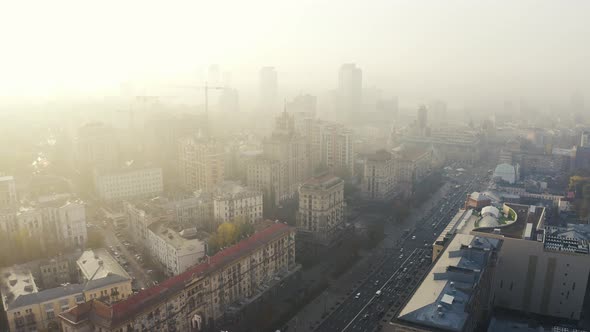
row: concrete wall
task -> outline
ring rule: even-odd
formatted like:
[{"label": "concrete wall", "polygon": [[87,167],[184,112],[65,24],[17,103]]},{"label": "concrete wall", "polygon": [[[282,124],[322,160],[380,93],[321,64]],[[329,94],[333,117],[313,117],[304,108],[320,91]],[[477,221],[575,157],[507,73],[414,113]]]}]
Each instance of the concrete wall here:
[{"label": "concrete wall", "polygon": [[539,314],[577,320],[580,316],[590,269],[590,256],[576,254],[545,251],[542,242],[505,238],[500,255],[494,283],[493,303],[497,306]]}]

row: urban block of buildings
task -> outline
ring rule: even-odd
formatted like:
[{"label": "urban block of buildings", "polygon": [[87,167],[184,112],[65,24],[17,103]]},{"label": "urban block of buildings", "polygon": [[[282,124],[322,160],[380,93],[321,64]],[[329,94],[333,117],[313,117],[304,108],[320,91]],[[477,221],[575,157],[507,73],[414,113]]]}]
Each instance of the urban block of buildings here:
[{"label": "urban block of buildings", "polygon": [[249,307],[256,304],[261,297],[270,296],[275,289],[295,276],[300,268],[295,262],[295,229],[284,224],[271,222],[268,227],[211,257],[181,274],[119,302],[110,305],[98,300],[83,303],[59,315],[63,330],[68,332],[85,331],[119,331],[123,332],[139,330],[180,331],[201,331],[214,326],[230,318],[239,320],[243,312]]},{"label": "urban block of buildings", "polygon": [[129,297],[132,293],[131,279],[125,271],[105,249],[95,249],[59,257],[49,260],[42,260],[3,269],[0,273],[0,288],[3,303],[10,330],[14,332],[27,331],[59,330],[59,315],[80,304],[96,299],[108,303],[113,303]]},{"label": "urban block of buildings", "polygon": [[13,243],[14,239],[23,235],[31,241],[38,243],[42,249],[52,245],[66,247],[83,247],[87,239],[86,216],[85,203],[69,194],[57,194],[49,196],[43,196],[36,200],[15,205],[0,210],[0,227],[1,233],[5,238],[0,240],[1,244]]}]

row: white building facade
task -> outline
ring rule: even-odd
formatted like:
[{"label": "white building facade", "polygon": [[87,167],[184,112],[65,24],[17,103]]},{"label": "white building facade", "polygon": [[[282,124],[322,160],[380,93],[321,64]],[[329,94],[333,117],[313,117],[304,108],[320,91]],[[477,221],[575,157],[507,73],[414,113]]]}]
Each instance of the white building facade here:
[{"label": "white building facade", "polygon": [[163,190],[163,178],[162,169],[157,167],[148,167],[146,168],[139,168],[122,170],[115,172],[102,174],[95,171],[95,185],[97,193],[100,199],[105,200],[110,200],[131,198],[138,197],[145,197],[160,194]]}]

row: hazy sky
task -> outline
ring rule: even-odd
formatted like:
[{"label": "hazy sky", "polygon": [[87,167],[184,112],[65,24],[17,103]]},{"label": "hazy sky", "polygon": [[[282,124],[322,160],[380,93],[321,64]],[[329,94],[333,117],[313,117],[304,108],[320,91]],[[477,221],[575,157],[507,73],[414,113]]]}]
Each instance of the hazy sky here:
[{"label": "hazy sky", "polygon": [[277,67],[282,91],[288,93],[321,91],[336,86],[337,70],[342,62],[356,62],[363,70],[365,85],[377,85],[387,93],[413,97],[459,99],[464,97],[553,96],[568,98],[570,93],[577,90],[587,94],[590,86],[590,1],[581,0],[429,1],[334,1],[308,0],[278,1],[199,1],[104,1],[47,1],[7,0],[0,3],[0,96],[39,96],[77,94],[98,94],[118,89],[120,83],[126,81],[161,80],[163,85],[180,78],[197,82],[203,78],[198,74],[206,65],[214,63],[231,72],[236,87],[254,90],[259,66],[272,65]]}]

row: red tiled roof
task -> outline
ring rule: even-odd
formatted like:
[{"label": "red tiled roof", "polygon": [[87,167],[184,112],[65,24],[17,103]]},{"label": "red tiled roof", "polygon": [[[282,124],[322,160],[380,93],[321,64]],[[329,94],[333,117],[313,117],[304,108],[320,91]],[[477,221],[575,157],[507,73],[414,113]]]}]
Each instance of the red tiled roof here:
[{"label": "red tiled roof", "polygon": [[227,248],[210,257],[208,261],[197,265],[181,274],[170,278],[157,285],[144,290],[133,296],[112,305],[113,313],[113,318],[123,320],[149,306],[158,303],[163,298],[171,295],[179,291],[196,275],[201,275],[215,270],[242,256],[246,253],[250,252],[273,239],[278,235],[283,234],[293,228],[282,223],[275,223],[230,247]]}]

